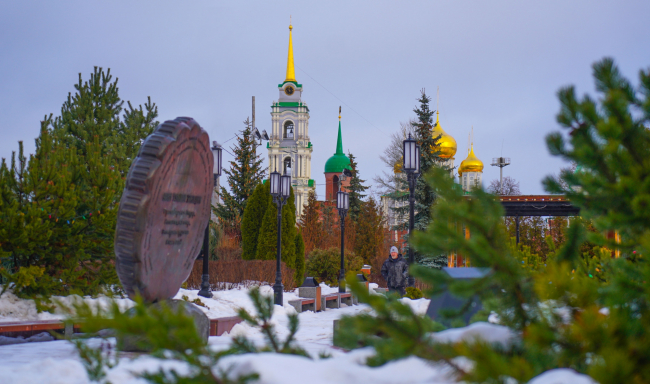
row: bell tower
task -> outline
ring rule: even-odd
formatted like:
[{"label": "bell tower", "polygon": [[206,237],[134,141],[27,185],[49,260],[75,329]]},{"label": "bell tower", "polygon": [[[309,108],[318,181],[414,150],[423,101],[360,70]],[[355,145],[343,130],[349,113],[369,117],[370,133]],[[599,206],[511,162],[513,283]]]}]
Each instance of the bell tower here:
[{"label": "bell tower", "polygon": [[276,170],[282,174],[289,173],[292,177],[292,185],[294,190],[297,218],[302,214],[303,206],[307,201],[309,191],[314,189],[315,185],[311,177],[311,156],[313,149],[309,135],[309,108],[302,100],[303,86],[296,81],[294,64],[292,38],[292,28],[290,24],[289,44],[286,77],[283,83],[278,85],[279,99],[271,105],[272,133],[267,145],[269,160],[269,173]]}]

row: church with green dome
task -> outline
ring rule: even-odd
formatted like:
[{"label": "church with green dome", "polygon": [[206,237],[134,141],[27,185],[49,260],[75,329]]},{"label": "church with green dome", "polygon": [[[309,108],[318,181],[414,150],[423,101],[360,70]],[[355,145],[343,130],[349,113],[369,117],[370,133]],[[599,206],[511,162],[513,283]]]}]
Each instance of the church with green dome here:
[{"label": "church with green dome", "polygon": [[341,180],[341,175],[344,169],[350,169],[350,158],[344,154],[342,140],[341,124],[340,107],[339,110],[339,124],[336,151],[325,163],[324,172],[326,180],[326,192],[325,201],[335,201],[339,188],[339,184],[343,189],[349,185],[349,179],[345,179]]}]

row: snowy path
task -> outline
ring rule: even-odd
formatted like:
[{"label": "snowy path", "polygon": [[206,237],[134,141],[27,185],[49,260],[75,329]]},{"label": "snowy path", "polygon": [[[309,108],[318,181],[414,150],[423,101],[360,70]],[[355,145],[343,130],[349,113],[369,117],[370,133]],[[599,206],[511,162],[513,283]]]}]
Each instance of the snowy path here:
[{"label": "snowy path", "polygon": [[[450,376],[449,368],[413,357],[392,362],[380,367],[372,368],[365,365],[365,360],[374,353],[369,347],[347,353],[332,346],[333,321],[344,315],[351,315],[371,310],[365,304],[338,309],[330,309],[320,313],[306,312],[299,314],[300,325],[296,340],[314,359],[295,356],[266,353],[229,356],[220,361],[219,368],[233,368],[231,375],[257,373],[261,376],[257,384],[326,384],[330,383],[345,384],[371,383],[376,384],[449,384],[457,382]],[[0,346],[0,384],[86,384],[91,383],[73,345],[66,341],[45,342]],[[119,364],[107,372],[106,380],[114,384],[146,384],[144,380],[134,377],[138,373],[174,369],[181,373],[187,372],[187,366],[183,363],[172,361],[162,361],[146,355],[129,354],[121,354]],[[247,290],[216,291],[213,299],[200,298],[209,308],[201,308],[210,318],[234,316],[239,306],[253,312],[253,306],[247,295]],[[38,320],[62,318],[63,314],[37,314],[31,302],[4,295],[0,300],[0,322],[22,320]],[[485,335],[485,339],[508,339],[510,332],[507,328],[486,323],[477,323],[468,327],[440,332],[436,337],[449,341]],[[535,384],[594,384],[595,382],[586,376],[565,369],[549,371],[533,380]],[[228,347],[233,335],[244,334],[252,341],[263,344],[263,334],[245,324],[237,324],[229,334],[209,338],[211,348],[220,349]],[[276,325],[277,332],[282,336],[287,334],[288,314],[296,312],[287,302],[297,297],[295,291],[284,294],[284,307],[276,306],[272,320]],[[418,313],[424,314],[428,305],[428,299],[415,300],[401,299]],[[191,300],[197,297],[197,291],[181,290],[176,298],[180,299],[184,294]],[[109,303],[106,298],[84,300],[103,305]],[[126,308],[133,304],[129,299],[122,299],[119,304]],[[99,346],[101,339],[92,339],[87,342],[92,346]],[[272,294],[271,287],[262,287],[262,294]],[[317,358],[321,352],[331,355],[327,360]],[[328,287],[323,287],[324,294],[335,290]],[[63,300],[69,301],[74,299],[69,297]]]}]

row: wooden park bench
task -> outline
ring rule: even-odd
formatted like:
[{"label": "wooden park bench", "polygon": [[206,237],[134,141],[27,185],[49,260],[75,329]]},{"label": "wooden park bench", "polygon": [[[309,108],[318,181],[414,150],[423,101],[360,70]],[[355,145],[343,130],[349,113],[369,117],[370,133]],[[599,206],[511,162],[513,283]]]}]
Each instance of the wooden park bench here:
[{"label": "wooden park bench", "polygon": [[53,331],[65,334],[67,336],[71,336],[74,331],[79,331],[79,325],[76,324],[72,325],[66,325],[62,320],[46,320],[44,321],[34,321],[8,322],[0,323],[0,335],[10,337],[16,337],[21,336],[26,338],[43,332]]},{"label": "wooden park bench", "polygon": [[240,323],[244,320],[237,316],[233,316],[231,317],[225,317],[213,319],[210,319],[210,325],[209,336],[220,336],[226,332],[230,332],[235,325]]},{"label": "wooden park bench", "polygon": [[317,312],[320,308],[316,309],[316,299],[312,298],[300,298],[296,300],[290,300],[288,303],[294,307],[298,313],[305,311],[312,311]]},{"label": "wooden park bench", "polygon": [[[44,321],[0,322],[0,336],[13,337],[17,337],[21,336],[27,338],[42,332],[52,331],[62,333],[67,337],[71,337],[73,333],[80,332],[80,326],[77,324],[67,326],[63,321],[57,320],[48,320]],[[221,336],[223,333],[230,332],[235,325],[243,321],[240,317],[236,316],[210,319],[210,336]]]},{"label": "wooden park bench", "polygon": [[342,303],[348,306],[358,304],[356,298],[351,293],[347,292],[345,293],[334,293],[326,295],[321,296],[321,308],[340,308]]}]

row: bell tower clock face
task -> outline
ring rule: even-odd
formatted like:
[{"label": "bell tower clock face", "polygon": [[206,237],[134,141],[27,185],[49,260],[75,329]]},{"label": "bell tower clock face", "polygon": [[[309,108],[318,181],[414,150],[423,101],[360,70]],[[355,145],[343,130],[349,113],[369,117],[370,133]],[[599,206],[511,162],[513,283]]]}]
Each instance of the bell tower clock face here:
[{"label": "bell tower clock face", "polygon": [[289,86],[284,89],[285,94],[289,96],[293,95],[295,90],[294,89],[292,86]]}]

